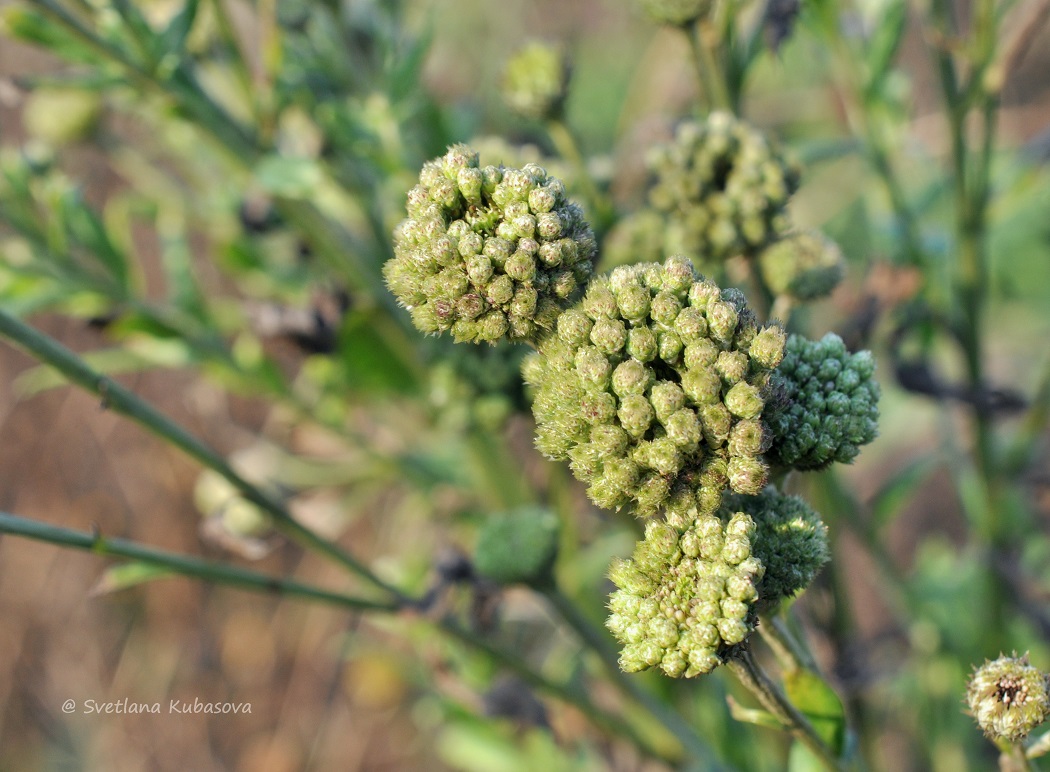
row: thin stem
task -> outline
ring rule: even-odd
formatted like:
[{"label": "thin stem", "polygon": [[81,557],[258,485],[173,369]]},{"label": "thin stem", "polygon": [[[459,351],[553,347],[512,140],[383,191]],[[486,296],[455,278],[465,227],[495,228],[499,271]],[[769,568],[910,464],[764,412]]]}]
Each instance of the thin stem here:
[{"label": "thin stem", "polygon": [[547,130],[554,147],[561,156],[571,163],[575,171],[577,179],[583,188],[583,194],[590,206],[595,223],[596,230],[600,236],[611,225],[614,218],[613,207],[607,196],[600,190],[590,172],[576,137],[562,117],[553,117],[546,122]]},{"label": "thin stem", "polygon": [[579,610],[577,606],[556,586],[552,584],[541,591],[563,618],[577,634],[581,641],[599,657],[606,671],[619,689],[641,705],[673,734],[693,761],[710,766],[714,764],[711,751],[690,725],[672,708],[642,687],[637,679],[621,670],[618,663],[618,656],[607,635],[591,623]]},{"label": "thin stem", "polygon": [[132,419],[223,477],[241,492],[247,500],[258,506],[270,516],[276,528],[305,546],[313,549],[336,561],[372,585],[387,592],[400,601],[408,601],[400,591],[377,576],[365,565],[334,543],[317,534],[294,519],[282,503],[235,472],[225,459],[186,430],[162,414],[151,405],[117,383],[91,369],[75,354],[50,337],[0,309],[0,336],[8,338],[40,360],[52,366],[73,383],[98,396],[104,406]]},{"label": "thin stem", "polygon": [[276,577],[250,570],[149,547],[127,539],[105,537],[99,532],[89,533],[43,523],[0,511],[0,532],[66,547],[94,552],[106,556],[123,558],[163,569],[171,573],[260,593],[285,595],[360,611],[395,612],[404,607],[397,601],[378,601],[337,593],[293,580]]},{"label": "thin stem", "polygon": [[812,657],[795,638],[779,615],[762,615],[757,629],[759,633],[770,647],[780,665],[785,671],[790,672],[801,670],[810,670],[816,672],[816,667]]},{"label": "thin stem", "polygon": [[678,764],[681,758],[653,745],[650,741],[640,735],[630,723],[609,714],[596,705],[585,692],[576,690],[565,684],[554,682],[544,677],[516,655],[491,644],[480,637],[476,632],[466,629],[453,619],[444,618],[436,623],[442,631],[465,644],[482,652],[495,662],[502,665],[531,685],[577,708],[595,724],[613,735],[625,737],[640,750],[647,755],[673,765]]},{"label": "thin stem", "polygon": [[716,43],[711,42],[712,31],[704,20],[697,20],[692,26],[682,28],[689,41],[698,78],[708,103],[709,109],[736,112],[729,95],[722,69],[718,63],[714,49]]},{"label": "thin stem", "polygon": [[809,720],[791,703],[754,659],[750,651],[744,651],[739,657],[729,661],[727,665],[744,687],[748,689],[770,713],[780,720],[788,731],[818,757],[828,770],[846,770],[845,765],[824,742],[816,732]]}]

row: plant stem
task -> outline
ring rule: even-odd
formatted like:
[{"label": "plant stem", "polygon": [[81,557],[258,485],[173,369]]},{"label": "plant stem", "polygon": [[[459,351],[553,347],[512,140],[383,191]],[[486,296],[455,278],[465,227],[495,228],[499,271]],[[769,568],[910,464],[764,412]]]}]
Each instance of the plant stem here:
[{"label": "plant stem", "polygon": [[627,738],[640,750],[647,755],[673,765],[679,764],[681,758],[658,748],[638,733],[631,724],[606,712],[593,703],[586,693],[545,678],[517,656],[487,642],[475,632],[464,628],[457,621],[446,617],[437,622],[438,627],[447,634],[467,645],[478,650],[516,674],[528,683],[577,708],[595,724],[612,734]]},{"label": "plant stem", "polygon": [[788,731],[818,757],[828,770],[846,770],[845,765],[822,740],[806,717],[791,703],[754,659],[750,651],[743,651],[739,657],[729,661],[727,665],[744,687],[748,689],[770,713],[780,720]]},{"label": "plant stem", "polygon": [[636,678],[620,669],[616,651],[606,634],[595,626],[582,614],[577,606],[556,585],[552,584],[542,589],[543,594],[576,633],[582,642],[598,656],[608,674],[619,689],[642,706],[674,734],[692,761],[710,767],[714,765],[711,751],[690,725],[671,707],[641,686]]},{"label": "plant stem", "polygon": [[73,383],[98,396],[104,406],[132,419],[223,477],[242,493],[246,499],[259,507],[270,516],[276,528],[300,543],[329,557],[372,585],[388,593],[401,602],[409,601],[400,591],[377,576],[365,565],[334,543],[320,536],[294,519],[281,502],[245,479],[232,469],[225,459],[186,430],[162,414],[151,405],[114,381],[92,370],[74,353],[50,337],[0,309],[0,336],[7,337],[39,360],[52,366]]},{"label": "plant stem", "polygon": [[575,135],[561,116],[548,119],[545,126],[556,151],[573,166],[578,181],[583,188],[582,192],[590,206],[594,221],[595,232],[600,236],[609,228],[615,217],[612,205],[608,198],[598,187],[590,172]]},{"label": "plant stem", "polygon": [[0,511],[0,532],[71,548],[91,551],[101,555],[128,559],[160,568],[175,574],[261,593],[285,595],[361,611],[394,612],[403,608],[402,604],[394,600],[380,601],[356,597],[327,590],[293,580],[281,578],[242,568],[149,547],[127,539],[104,537],[100,532],[88,533],[47,524]]},{"label": "plant stem", "polygon": [[692,26],[682,28],[689,41],[698,77],[710,110],[724,110],[736,113],[736,108],[731,102],[723,71],[719,64],[715,50],[717,43],[712,41],[713,31],[703,19],[696,21]]}]

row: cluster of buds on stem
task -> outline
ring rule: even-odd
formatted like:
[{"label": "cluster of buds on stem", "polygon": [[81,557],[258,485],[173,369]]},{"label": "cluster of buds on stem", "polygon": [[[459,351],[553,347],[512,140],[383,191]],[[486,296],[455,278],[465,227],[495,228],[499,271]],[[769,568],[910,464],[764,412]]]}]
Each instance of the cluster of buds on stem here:
[{"label": "cluster of buds on stem", "polygon": [[762,458],[769,440],[761,419],[770,375],[783,356],[785,333],[777,326],[759,327],[738,290],[725,291],[697,276],[686,257],[671,257],[664,263],[620,267],[590,283],[584,299],[559,317],[556,333],[541,341],[538,353],[527,359],[523,369],[526,381],[536,389],[533,409],[537,422],[537,447],[550,458],[570,460],[574,474],[589,485],[589,497],[602,508],[618,508],[631,502],[640,516],[653,515],[665,508],[683,512],[695,507],[704,515],[716,511],[726,486],[737,492],[757,494],[766,484],[767,468]]},{"label": "cluster of buds on stem", "polygon": [[615,561],[609,575],[618,590],[612,594],[607,626],[623,645],[619,666],[628,673],[659,666],[670,677],[691,677],[710,672],[725,660],[734,647],[744,642],[753,630],[756,617],[754,607],[765,566],[752,553],[755,524],[748,514],[736,513],[724,521],[715,515],[699,516],[681,530],[667,522],[649,521],[644,540],[639,542],[631,559]]},{"label": "cluster of buds on stem", "polygon": [[833,463],[850,463],[859,452],[860,447],[872,441],[877,435],[879,384],[873,379],[874,361],[868,350],[850,354],[841,338],[830,332],[817,342],[795,335],[789,337],[783,361],[777,371],[776,383],[779,394],[776,404],[767,416],[767,423],[772,433],[772,443],[767,456],[775,463],[800,470],[819,470]]},{"label": "cluster of buds on stem", "polygon": [[725,112],[712,112],[704,122],[687,122],[679,125],[673,142],[653,149],[649,162],[656,179],[649,196],[651,206],[663,215],[666,223],[666,251],[680,251],[715,263],[740,254],[753,255],[774,241],[789,228],[785,207],[800,183],[798,170],[781,155],[757,129]]},{"label": "cluster of buds on stem", "polygon": [[562,183],[534,164],[518,169],[479,166],[477,154],[466,145],[455,145],[442,157],[424,165],[418,183],[408,194],[408,217],[395,230],[395,257],[384,266],[384,274],[391,291],[409,310],[416,326],[425,333],[450,332],[456,341],[534,340],[554,325],[561,311],[574,301],[592,274],[596,243],[578,205],[567,200]]}]

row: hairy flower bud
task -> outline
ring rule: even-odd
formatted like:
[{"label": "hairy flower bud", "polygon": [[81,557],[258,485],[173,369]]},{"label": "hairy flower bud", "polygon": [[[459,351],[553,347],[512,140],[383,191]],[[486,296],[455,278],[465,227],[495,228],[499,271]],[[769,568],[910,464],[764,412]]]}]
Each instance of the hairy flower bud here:
[{"label": "hairy flower bud", "polygon": [[655,148],[648,161],[656,180],[650,194],[650,205],[664,216],[665,223],[665,249],[698,256],[704,260],[720,261],[738,254],[755,254],[774,241],[787,229],[785,206],[799,184],[797,169],[782,156],[758,130],[724,112],[712,112],[704,123],[688,122],[679,126],[673,143]]},{"label": "hairy flower bud", "polygon": [[879,384],[873,379],[874,365],[870,352],[849,353],[841,339],[831,332],[819,341],[811,341],[801,336],[791,335],[788,339],[783,359],[773,380],[779,396],[764,418],[771,431],[770,459],[782,465],[802,470],[821,469],[835,462],[848,463],[854,459],[862,446],[872,441],[877,435]]},{"label": "hairy flower bud", "polygon": [[694,677],[711,671],[731,654],[734,646],[743,643],[754,628],[759,587],[765,569],[761,560],[752,554],[752,540],[756,532],[750,517],[742,512],[728,516],[725,520],[709,515],[694,518],[682,529],[667,522],[650,521],[630,560],[615,560],[609,576],[618,589],[610,598],[607,626],[623,646],[619,665],[627,673],[659,666],[670,677]]},{"label": "hairy flower bud", "polygon": [[765,572],[757,590],[763,607],[773,607],[782,600],[792,597],[805,589],[830,557],[826,527],[810,506],[800,497],[782,494],[770,485],[757,495],[730,495],[724,500],[722,515],[726,518],[730,512],[741,511],[749,515],[755,524],[752,552],[765,566]]},{"label": "hairy flower bud", "polygon": [[[724,291],[697,276],[687,258],[673,256],[663,263],[623,266],[592,282],[581,302],[561,316],[556,333],[541,341],[538,360],[530,361],[527,378],[537,390],[533,408],[537,423],[537,446],[552,459],[570,458],[573,473],[588,485],[589,496],[601,507],[619,507],[630,503],[643,517],[669,507],[684,514],[695,507],[703,514],[714,512],[727,485],[737,492],[758,493],[766,483],[767,469],[761,457],[768,443],[760,422],[770,367],[780,361],[785,336],[768,328],[758,330],[740,292]],[[616,427],[627,442],[617,454],[598,449],[595,431],[600,426]]]},{"label": "hairy flower bud", "polygon": [[759,265],[764,281],[771,291],[778,295],[788,295],[800,301],[812,300],[829,295],[842,279],[844,271],[844,261],[842,253],[837,244],[816,231],[800,231],[787,235],[763,250],[759,257]]},{"label": "hairy flower bud", "polygon": [[384,265],[384,275],[391,291],[410,312],[415,326],[427,333],[450,331],[455,341],[494,342],[504,337],[514,340],[535,340],[555,325],[559,313],[570,306],[592,274],[596,243],[579,207],[566,199],[563,184],[533,163],[520,168],[479,167],[478,155],[466,145],[453,145],[444,156],[424,164],[418,183],[408,194],[407,218],[395,230],[395,256]]},{"label": "hairy flower bud", "polygon": [[1027,655],[1019,657],[1015,654],[1011,657],[1001,656],[993,661],[987,661],[974,672],[968,684],[966,698],[970,713],[987,736],[993,740],[1004,740],[1013,743],[1021,742],[1050,715],[1050,677],[1030,664]]},{"label": "hairy flower bud", "polygon": [[569,61],[559,47],[535,41],[528,44],[508,60],[502,81],[502,95],[508,106],[517,113],[531,118],[549,118],[559,114],[566,96],[570,72]]}]

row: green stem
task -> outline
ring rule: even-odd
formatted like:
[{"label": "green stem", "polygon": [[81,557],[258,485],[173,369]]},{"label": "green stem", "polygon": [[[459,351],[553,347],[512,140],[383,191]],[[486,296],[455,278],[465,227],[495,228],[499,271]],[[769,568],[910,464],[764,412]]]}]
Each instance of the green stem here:
[{"label": "green stem", "polygon": [[123,558],[161,568],[176,574],[260,593],[285,595],[361,611],[395,612],[403,608],[401,602],[371,600],[338,593],[288,579],[267,575],[259,572],[148,547],[126,539],[105,537],[99,533],[88,533],[47,524],[0,511],[0,532],[66,547],[94,552],[100,555]]},{"label": "green stem", "polygon": [[766,710],[776,717],[792,735],[814,753],[829,770],[846,770],[845,765],[825,743],[816,732],[807,718],[791,703],[754,659],[750,651],[743,651],[739,657],[729,661],[727,665],[744,687],[756,697]]},{"label": "green stem", "polygon": [[730,99],[723,71],[717,59],[715,51],[716,42],[711,41],[713,31],[705,21],[700,18],[690,27],[682,28],[689,41],[697,74],[710,110],[724,110],[736,113],[736,110]]},{"label": "green stem", "polygon": [[400,601],[408,600],[399,590],[378,577],[365,565],[334,543],[320,536],[294,519],[282,503],[235,472],[225,459],[183,428],[159,412],[151,405],[117,383],[91,369],[77,355],[51,338],[0,309],[0,336],[7,337],[41,361],[52,366],[73,383],[98,396],[104,406],[132,419],[223,477],[241,492],[246,499],[258,506],[270,516],[276,528],[300,543],[329,557],[372,585],[387,592]]},{"label": "green stem", "polygon": [[613,735],[625,737],[640,750],[647,755],[675,766],[682,760],[678,756],[669,754],[640,735],[630,723],[609,714],[595,704],[585,692],[576,690],[565,684],[558,683],[545,678],[516,655],[495,646],[481,638],[476,632],[464,628],[453,619],[444,618],[436,623],[442,631],[465,644],[484,653],[493,661],[505,667],[531,685],[577,708],[595,724]]},{"label": "green stem", "polygon": [[551,140],[557,152],[573,166],[578,180],[583,189],[583,194],[589,204],[595,223],[595,229],[599,236],[606,231],[613,221],[615,216],[612,204],[599,188],[591,174],[574,133],[561,117],[553,117],[546,122],[546,127]]},{"label": "green stem", "polygon": [[811,654],[803,647],[787,627],[780,615],[762,615],[757,629],[772,650],[780,665],[785,671],[790,672],[801,670],[810,670],[816,673],[816,666]]},{"label": "green stem", "polygon": [[608,636],[581,613],[578,607],[555,584],[541,589],[544,595],[565,621],[576,633],[582,642],[598,656],[611,679],[620,690],[641,705],[676,737],[693,762],[713,766],[714,762],[711,751],[690,725],[676,711],[641,686],[636,678],[622,671],[619,666],[617,653]]}]

